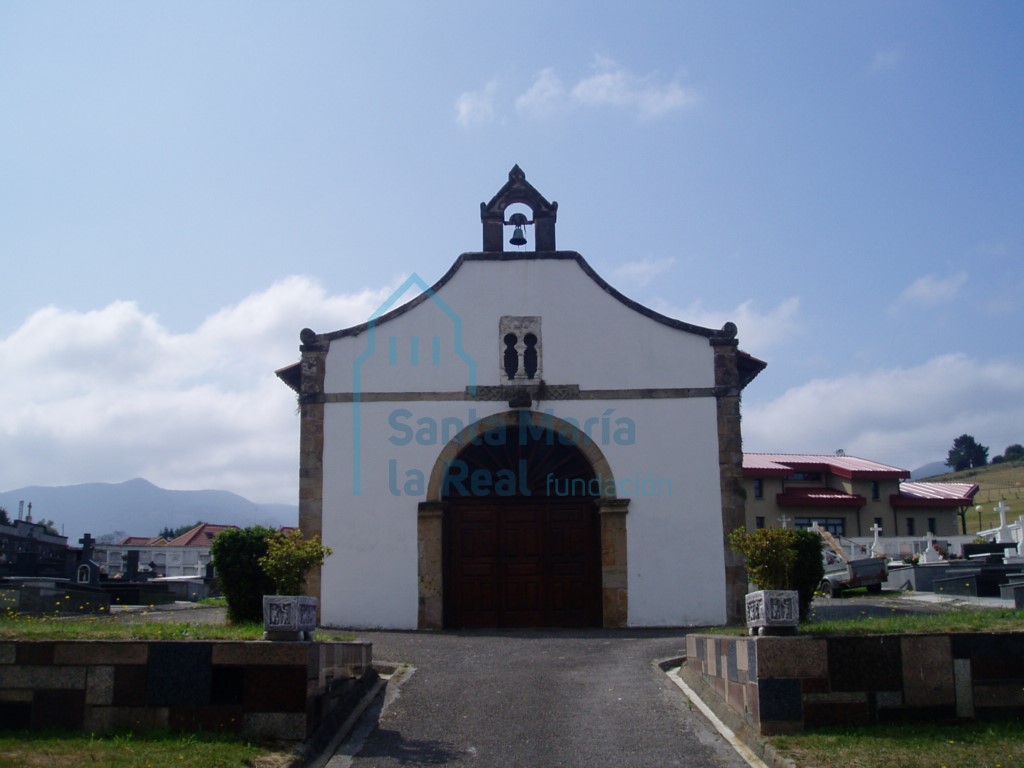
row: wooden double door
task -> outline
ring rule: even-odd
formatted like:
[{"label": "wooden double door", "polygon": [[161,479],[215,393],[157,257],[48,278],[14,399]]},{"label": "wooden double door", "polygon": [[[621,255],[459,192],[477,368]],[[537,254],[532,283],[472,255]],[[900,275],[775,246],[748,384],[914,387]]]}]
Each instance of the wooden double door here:
[{"label": "wooden double door", "polygon": [[596,504],[590,499],[500,498],[451,499],[445,514],[444,537],[445,625],[453,628],[552,627],[585,627],[601,625],[600,534]]}]

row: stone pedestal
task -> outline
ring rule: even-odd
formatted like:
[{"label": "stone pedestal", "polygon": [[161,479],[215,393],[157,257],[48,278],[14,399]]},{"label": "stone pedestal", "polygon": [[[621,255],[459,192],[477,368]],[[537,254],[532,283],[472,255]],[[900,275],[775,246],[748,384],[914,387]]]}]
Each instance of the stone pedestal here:
[{"label": "stone pedestal", "polygon": [[264,640],[284,640],[289,641],[312,640],[315,628],[318,602],[317,598],[306,596],[291,596],[265,595],[263,598]]},{"label": "stone pedestal", "polygon": [[746,618],[750,635],[795,634],[799,622],[799,593],[794,590],[762,590],[746,594]]}]

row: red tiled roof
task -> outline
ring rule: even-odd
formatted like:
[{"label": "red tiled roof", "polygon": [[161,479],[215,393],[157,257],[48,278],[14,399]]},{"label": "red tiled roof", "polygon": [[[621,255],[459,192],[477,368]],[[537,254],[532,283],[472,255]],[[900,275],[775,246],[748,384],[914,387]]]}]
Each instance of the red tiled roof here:
[{"label": "red tiled roof", "polygon": [[159,536],[155,537],[128,537],[119,542],[117,546],[163,546],[167,545],[167,541],[164,537]]},{"label": "red tiled roof", "polygon": [[743,460],[744,475],[748,477],[784,477],[797,472],[826,472],[849,479],[857,478],[866,479],[892,479],[909,478],[911,473],[907,470],[852,456],[838,455],[744,453]]},{"label": "red tiled roof", "polygon": [[902,482],[900,486],[900,493],[890,496],[890,502],[893,507],[959,507],[973,505],[973,499],[979,489],[978,484],[962,483],[932,482]]},{"label": "red tiled roof", "polygon": [[168,546],[209,546],[218,533],[228,529],[237,528],[237,526],[229,525],[218,525],[202,523],[189,531],[181,535],[169,542]]}]

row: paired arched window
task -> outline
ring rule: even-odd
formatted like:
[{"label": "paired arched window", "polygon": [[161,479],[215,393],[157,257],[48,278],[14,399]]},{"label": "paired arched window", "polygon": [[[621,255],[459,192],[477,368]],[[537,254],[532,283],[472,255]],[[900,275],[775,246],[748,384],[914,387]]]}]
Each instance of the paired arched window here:
[{"label": "paired arched window", "polygon": [[503,381],[519,383],[537,381],[541,378],[541,353],[540,316],[504,316],[500,318],[499,331],[501,345],[499,359]]}]

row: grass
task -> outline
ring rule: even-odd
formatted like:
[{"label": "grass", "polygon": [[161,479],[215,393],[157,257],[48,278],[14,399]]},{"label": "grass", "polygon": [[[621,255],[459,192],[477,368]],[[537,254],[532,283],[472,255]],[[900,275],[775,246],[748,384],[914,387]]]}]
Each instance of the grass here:
[{"label": "grass", "polygon": [[[199,640],[232,640],[239,641],[262,640],[264,629],[262,623],[228,624],[193,623],[185,621],[147,621],[143,618],[137,621],[123,622],[100,618],[92,619],[87,618],[33,617],[6,616],[0,618],[0,640]],[[354,639],[353,634],[332,630],[317,629],[315,636],[316,641],[348,641]]]},{"label": "grass", "polygon": [[999,526],[999,517],[994,508],[999,501],[1005,501],[1011,510],[1008,516],[1008,522],[1015,520],[1017,516],[1024,514],[1024,462],[1003,462],[1003,463],[972,469],[949,473],[926,479],[925,482],[939,481],[944,482],[959,482],[976,483],[980,488],[974,499],[975,506],[982,506],[981,510],[972,509],[967,512],[967,531],[973,533]]},{"label": "grass", "polygon": [[897,613],[894,607],[892,614],[887,616],[867,616],[851,619],[823,621],[801,624],[800,634],[823,636],[889,634],[921,634],[963,632],[1007,632],[1024,630],[1024,610],[983,608],[950,610],[940,613],[917,614]]},{"label": "grass", "polygon": [[106,737],[71,732],[6,732],[0,738],[0,767],[35,768],[78,768],[82,766],[102,766],[106,768],[165,768],[191,766],[206,768],[239,768],[262,765],[288,765],[289,756],[245,741],[237,737],[210,735],[169,735],[165,733],[134,734],[130,732]]},{"label": "grass", "polygon": [[216,624],[191,623],[186,621],[144,621],[121,622],[103,618],[91,618],[31,617],[8,616],[0,618],[0,640],[93,640],[100,639],[123,640],[261,640],[263,635],[263,626],[259,624],[222,625]]},{"label": "grass", "polygon": [[995,722],[911,723],[875,725],[865,727],[820,729],[799,735],[772,737],[768,739],[781,755],[793,761],[798,768],[817,768],[821,766],[840,766],[846,768],[1018,768],[1024,765],[1024,721],[1018,719]]},{"label": "grass", "polygon": [[[902,613],[897,606],[891,606],[891,615],[862,615],[855,618],[836,620],[818,620],[814,618],[813,604],[811,620],[800,624],[799,633],[806,636],[858,636],[884,634],[929,634],[959,632],[1001,632],[1024,631],[1024,610],[1004,608],[964,608],[948,609],[933,613]],[[707,634],[748,635],[748,630],[744,627],[736,625],[707,629]]]}]

